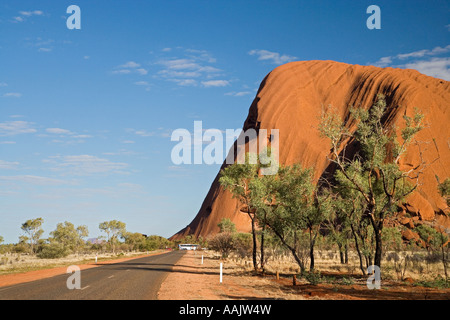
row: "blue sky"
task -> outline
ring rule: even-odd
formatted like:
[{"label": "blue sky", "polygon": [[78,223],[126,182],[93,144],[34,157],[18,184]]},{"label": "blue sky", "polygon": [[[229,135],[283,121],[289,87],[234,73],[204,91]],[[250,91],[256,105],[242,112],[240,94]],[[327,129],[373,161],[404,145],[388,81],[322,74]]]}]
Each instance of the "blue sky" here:
[{"label": "blue sky", "polygon": [[[76,225],[87,225],[92,237],[99,236],[98,223],[114,219],[125,222],[129,231],[169,237],[192,221],[221,165],[173,165],[170,151],[177,144],[169,139],[176,128],[193,131],[194,121],[202,121],[203,129],[216,128],[220,130],[241,128],[261,80],[276,66],[295,60],[332,60],[355,64],[413,68],[432,76],[450,81],[450,1],[444,1],[165,1],[122,1],[74,0],[22,1],[2,0],[0,6],[0,232],[6,243],[16,242],[21,234],[20,225],[28,219],[43,217],[45,238],[58,222],[70,221]],[[81,30],[68,30],[66,8],[73,3],[81,8]],[[373,3],[381,8],[381,30],[368,30],[366,8]]]}]

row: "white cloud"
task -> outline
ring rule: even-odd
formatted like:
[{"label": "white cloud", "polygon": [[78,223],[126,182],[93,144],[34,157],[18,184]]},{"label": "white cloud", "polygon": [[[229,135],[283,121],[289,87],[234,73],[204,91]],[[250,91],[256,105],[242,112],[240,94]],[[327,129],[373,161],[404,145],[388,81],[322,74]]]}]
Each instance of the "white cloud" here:
[{"label": "white cloud", "polygon": [[52,134],[68,135],[72,134],[72,132],[68,130],[59,128],[47,128],[45,131]]},{"label": "white cloud", "polygon": [[444,47],[438,46],[432,49],[425,49],[407,53],[403,53],[392,56],[382,57],[373,65],[380,67],[393,67],[413,69],[417,70],[422,73],[430,76],[450,81],[450,57],[432,57],[440,55],[450,53],[450,45],[448,45]]},{"label": "white cloud", "polygon": [[273,52],[266,50],[262,50],[254,49],[256,50],[252,50],[247,54],[252,55],[258,56],[258,60],[265,61],[265,60],[278,65],[284,64],[292,61],[297,60],[297,57],[291,56],[285,54],[281,55],[281,54],[277,52]]},{"label": "white cloud", "polygon": [[0,144],[16,144],[16,142],[14,141],[0,141]]},{"label": "white cloud", "polygon": [[202,85],[206,87],[224,87],[229,85],[230,83],[229,81],[225,80],[210,80],[208,81],[202,81]]},{"label": "white cloud", "polygon": [[149,72],[145,69],[141,68],[137,69],[136,68],[136,72],[142,75],[145,75]]},{"label": "white cloud", "polygon": [[16,176],[0,176],[0,181],[21,182],[28,184],[30,184],[42,186],[56,185],[73,184],[73,182],[57,179],[39,176],[27,175],[18,175]]},{"label": "white cloud", "polygon": [[127,74],[136,73],[141,75],[145,75],[149,72],[145,69],[143,67],[142,69],[140,64],[133,61],[129,61],[124,64],[116,67],[117,70],[112,71],[113,74]]},{"label": "white cloud", "polygon": [[128,167],[128,163],[112,162],[108,160],[91,155],[76,155],[74,156],[56,156],[48,158],[45,162],[53,165],[52,170],[59,172],[64,175],[70,175],[83,176],[96,174],[119,173],[128,173],[123,170]]},{"label": "white cloud", "polygon": [[178,70],[183,69],[196,69],[200,68],[200,65],[194,62],[193,60],[189,59],[174,59],[170,60],[164,60],[159,63],[164,64],[167,68],[172,69]]},{"label": "white cloud", "polygon": [[140,67],[140,64],[137,63],[133,61],[130,61],[118,67],[121,68],[136,68]]},{"label": "white cloud", "polygon": [[45,13],[43,11],[39,10],[36,10],[32,11],[21,11],[19,12],[19,16],[13,17],[13,22],[24,22],[26,19],[27,18],[34,16],[41,16]]},{"label": "white cloud", "polygon": [[145,130],[136,130],[133,132],[137,135],[144,137],[154,136],[156,134],[153,132],[149,132]]},{"label": "white cloud", "polygon": [[43,14],[44,13],[40,10],[37,10],[33,11],[20,11],[19,13],[24,16],[28,16],[29,18],[29,16],[38,15],[38,16]]},{"label": "white cloud", "polygon": [[19,164],[19,162],[12,162],[1,160],[0,161],[0,169],[16,169]]},{"label": "white cloud", "polygon": [[91,135],[83,134],[73,134],[72,137],[75,138],[79,139],[92,138],[92,136]]},{"label": "white cloud", "polygon": [[230,96],[239,97],[249,95],[253,93],[250,91],[241,91],[239,92],[231,92],[225,93],[225,95]]},{"label": "white cloud", "polygon": [[19,134],[34,133],[36,132],[36,129],[32,128],[32,124],[26,121],[8,121],[6,122],[0,123],[0,136],[10,136]]},{"label": "white cloud", "polygon": [[198,82],[194,79],[168,79],[171,81],[175,82],[180,86],[197,86],[198,84]]},{"label": "white cloud", "polygon": [[450,58],[434,58],[428,61],[418,61],[405,64],[403,67],[416,70],[422,73],[427,75],[445,80],[450,82]]},{"label": "white cloud", "polygon": [[38,49],[38,52],[51,52],[52,50],[52,48],[46,48],[42,47]]},{"label": "white cloud", "polygon": [[394,56],[389,56],[380,58],[374,65],[380,67],[385,67],[391,64],[395,60],[404,60],[414,58],[421,58],[427,56],[433,56],[450,52],[450,45],[446,45],[448,46],[442,47],[438,46],[430,50],[428,49],[419,50],[412,52],[408,53],[404,53],[398,54]]},{"label": "white cloud", "polygon": [[115,70],[111,72],[114,74],[130,74],[131,72],[131,70],[127,69],[124,69],[120,70]]},{"label": "white cloud", "polygon": [[13,92],[8,92],[10,93],[5,93],[4,92],[3,97],[8,97],[19,98],[23,95],[21,93]]},{"label": "white cloud", "polygon": [[8,84],[4,82],[0,82],[0,87],[4,87],[8,86]]},{"label": "white cloud", "polygon": [[[181,49],[181,55],[177,57],[173,57],[173,56],[161,59],[154,64],[163,68],[157,72],[157,75],[169,81],[175,82],[180,86],[197,86],[199,83],[206,82],[221,75],[222,70],[210,64],[217,62],[215,58],[210,55],[207,51],[203,50],[177,48],[180,53]],[[207,82],[205,86],[209,86]]]},{"label": "white cloud", "polygon": [[[66,129],[58,128],[48,128],[44,130],[49,134],[59,136],[60,139],[54,139],[50,142],[57,143],[71,144],[76,143],[84,143],[85,141],[81,139],[90,138],[92,138],[92,136],[87,134],[79,134]],[[42,136],[46,137],[49,135],[43,135]]]}]

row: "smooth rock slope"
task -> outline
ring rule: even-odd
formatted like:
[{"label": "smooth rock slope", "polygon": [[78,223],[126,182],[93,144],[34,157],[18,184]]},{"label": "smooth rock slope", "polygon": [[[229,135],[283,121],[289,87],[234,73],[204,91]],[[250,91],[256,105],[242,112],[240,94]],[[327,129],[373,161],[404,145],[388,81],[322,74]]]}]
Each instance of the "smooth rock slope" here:
[{"label": "smooth rock slope", "polygon": [[[450,82],[424,75],[415,70],[353,65],[331,61],[300,61],[286,64],[276,68],[265,77],[251,106],[243,127],[244,131],[250,128],[279,129],[279,159],[281,164],[291,164],[299,162],[305,167],[314,167],[316,180],[327,171],[332,170],[327,159],[329,152],[329,141],[320,137],[317,130],[322,110],[331,105],[343,118],[348,115],[350,106],[365,108],[371,107],[378,93],[385,94],[389,109],[388,123],[396,123],[401,128],[403,114],[412,115],[416,107],[424,114],[428,127],[420,132],[417,136],[424,159],[430,164],[421,178],[421,185],[416,192],[409,197],[404,205],[404,213],[408,212],[413,219],[404,225],[414,225],[413,221],[433,221],[450,228],[449,210],[444,200],[438,193],[436,175],[441,181],[450,176]],[[197,215],[189,225],[171,238],[178,239],[189,234],[206,237],[219,231],[217,225],[222,218],[230,218],[236,225],[239,231],[250,231],[249,218],[229,192],[224,190],[218,183],[219,174],[215,179]],[[420,162],[420,154],[418,145],[411,144],[401,166],[406,170]]]}]

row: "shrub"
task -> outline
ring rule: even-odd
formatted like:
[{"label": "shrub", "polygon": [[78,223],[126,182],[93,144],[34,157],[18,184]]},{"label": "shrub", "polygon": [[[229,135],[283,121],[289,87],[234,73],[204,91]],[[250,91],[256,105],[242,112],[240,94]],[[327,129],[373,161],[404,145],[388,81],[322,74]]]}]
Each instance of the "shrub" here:
[{"label": "shrub", "polygon": [[45,259],[55,259],[65,257],[69,254],[69,251],[65,249],[63,245],[58,243],[52,243],[48,244],[43,245],[41,250],[37,255],[38,258]]},{"label": "shrub", "polygon": [[209,247],[213,250],[218,252],[221,253],[221,254],[223,258],[227,258],[229,254],[234,248],[234,244],[233,237],[230,233],[226,232],[222,232],[224,233],[219,233],[212,237],[209,241]]},{"label": "shrub", "polygon": [[315,285],[316,285],[322,282],[322,277],[320,273],[320,271],[305,271],[304,273],[304,277],[310,284]]},{"label": "shrub", "polygon": [[432,288],[442,289],[446,288],[450,288],[450,281],[446,279],[439,275],[432,280],[426,280],[418,282],[415,285],[427,287]]}]

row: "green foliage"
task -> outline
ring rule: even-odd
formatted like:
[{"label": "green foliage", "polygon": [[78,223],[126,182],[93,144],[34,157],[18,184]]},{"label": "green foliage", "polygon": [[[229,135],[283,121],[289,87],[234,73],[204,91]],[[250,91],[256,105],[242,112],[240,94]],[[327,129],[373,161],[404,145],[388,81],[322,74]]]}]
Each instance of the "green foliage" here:
[{"label": "green foliage", "polygon": [[[351,108],[349,119],[343,122],[335,112],[327,112],[323,114],[319,128],[320,135],[329,139],[331,147],[331,155],[329,160],[336,165],[335,182],[329,184],[339,195],[344,200],[344,204],[340,209],[349,219],[354,227],[362,224],[365,219],[369,220],[374,233],[376,245],[375,252],[375,264],[380,266],[381,262],[382,244],[381,232],[385,218],[398,210],[398,206],[404,199],[408,195],[415,190],[418,184],[418,179],[423,163],[416,167],[414,174],[402,172],[399,166],[399,161],[417,133],[423,129],[423,115],[416,111],[412,117],[404,116],[405,127],[401,131],[401,139],[397,139],[397,128],[388,122],[390,112],[383,95],[378,95],[375,103],[367,110],[363,108]],[[350,142],[358,145],[358,151],[354,155],[348,152],[345,145]],[[356,129],[352,133],[348,128],[352,124],[356,124]]]},{"label": "green foliage", "polygon": [[139,249],[144,247],[145,245],[146,239],[143,234],[139,233],[125,232],[122,235],[125,240],[125,243],[128,244],[131,250],[139,250]]},{"label": "green foliage", "polygon": [[86,226],[80,226],[76,228],[72,223],[67,221],[63,223],[58,223],[56,229],[50,233],[54,240],[61,244],[66,250],[71,251],[77,251],[77,249],[81,247],[84,243],[83,237],[88,237],[88,230]]},{"label": "green foliage", "polygon": [[156,235],[150,235],[152,236],[148,236],[145,240],[144,247],[143,245],[142,249],[152,251],[150,250],[164,249],[168,247],[172,247],[173,243],[167,239],[163,237]]},{"label": "green foliage", "polygon": [[112,221],[106,221],[99,224],[99,229],[107,234],[108,240],[107,238],[107,242],[111,245],[113,252],[115,251],[115,247],[118,241],[118,237],[123,237],[126,232],[126,224],[120,221],[114,220],[110,220]]},{"label": "green foliage", "polygon": [[448,236],[442,233],[427,225],[422,224],[422,225],[417,226],[415,229],[419,235],[422,240],[426,243],[427,248],[436,250],[437,249],[441,248],[448,240]]},{"label": "green foliage", "polygon": [[22,224],[21,229],[29,235],[28,239],[30,242],[30,250],[33,255],[34,252],[34,247],[37,242],[40,238],[44,231],[41,227],[44,221],[42,218],[37,218],[35,219],[31,219]]},{"label": "green foliage", "polygon": [[239,257],[244,258],[251,256],[252,250],[252,234],[248,233],[233,233],[234,250]]},{"label": "green foliage", "polygon": [[450,279],[447,279],[447,280],[443,277],[439,275],[432,280],[427,280],[419,281],[414,283],[415,286],[421,286],[430,288],[443,289],[450,288]]},{"label": "green foliage", "polygon": [[223,218],[218,224],[218,226],[220,230],[221,234],[223,232],[227,232],[232,233],[236,232],[236,227],[234,223],[228,218]]},{"label": "green foliage", "polygon": [[445,198],[448,206],[450,206],[450,178],[446,178],[443,183],[439,183],[438,188],[441,195],[441,196]]},{"label": "green foliage", "polygon": [[44,244],[41,248],[40,251],[36,256],[42,259],[54,259],[66,257],[69,253],[69,251],[65,248],[63,244],[55,242],[52,242],[48,244]]},{"label": "green foliage", "polygon": [[395,227],[387,227],[382,229],[382,237],[383,243],[387,244],[386,245],[386,250],[384,251],[391,250],[400,251],[403,247],[403,241],[401,233],[399,229]]},{"label": "green foliage", "polygon": [[320,271],[304,271],[302,275],[310,284],[315,285],[322,283],[323,279],[321,275]]},{"label": "green foliage", "polygon": [[249,190],[249,185],[252,179],[256,178],[258,175],[258,164],[252,164],[255,162],[249,159],[255,155],[247,154],[245,163],[240,164],[236,163],[227,167],[223,169],[220,173],[219,183],[226,189],[230,191],[233,197],[238,199],[244,204],[248,204]]}]

